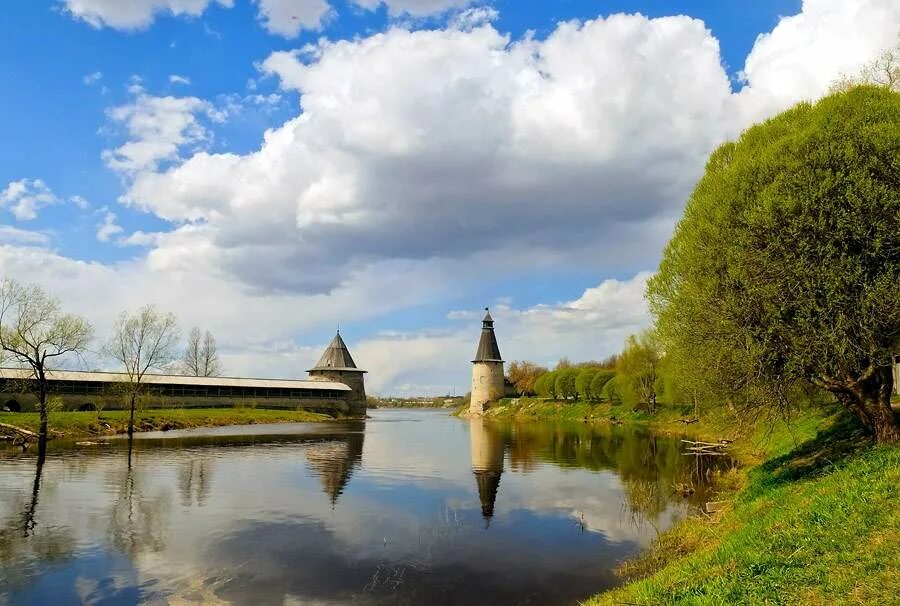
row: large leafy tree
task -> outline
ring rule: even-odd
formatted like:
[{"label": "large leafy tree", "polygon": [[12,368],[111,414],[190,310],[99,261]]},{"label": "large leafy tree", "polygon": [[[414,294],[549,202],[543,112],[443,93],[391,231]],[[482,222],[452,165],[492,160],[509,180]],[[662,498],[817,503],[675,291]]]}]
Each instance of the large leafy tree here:
[{"label": "large leafy tree", "polygon": [[891,355],[900,349],[900,95],[884,87],[860,86],[825,98],[813,105],[803,103],[762,124],[749,128],[737,142],[726,143],[714,152],[666,251],[659,270],[647,290],[666,353],[695,371],[693,386],[703,385],[734,401],[784,401],[791,388],[809,381],[829,391],[882,442],[900,441],[897,421],[890,407],[892,384]]}]

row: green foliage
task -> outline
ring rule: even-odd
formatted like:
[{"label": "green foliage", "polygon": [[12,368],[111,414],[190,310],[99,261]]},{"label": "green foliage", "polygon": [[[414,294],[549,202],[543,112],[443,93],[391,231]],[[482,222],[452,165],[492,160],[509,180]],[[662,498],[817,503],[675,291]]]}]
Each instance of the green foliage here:
[{"label": "green foliage", "polygon": [[661,355],[658,342],[654,334],[648,330],[637,336],[629,336],[624,349],[617,360],[616,367],[617,382],[623,402],[630,405],[643,404],[648,405],[651,411],[655,409],[656,403],[656,392]]},{"label": "green foliage", "polygon": [[623,400],[621,390],[619,386],[621,379],[614,375],[610,380],[607,381],[602,390],[602,399],[615,404],[621,404]]},{"label": "green foliage", "polygon": [[648,296],[664,348],[684,388],[712,400],[727,399],[736,405],[759,402],[783,405],[790,390],[803,382],[816,381],[835,392],[863,421],[893,423],[880,395],[890,354],[900,349],[900,178],[900,95],[883,88],[864,86],[827,97],[813,105],[803,103],[766,122],[746,130],[737,142],[726,143],[713,153],[649,287]]},{"label": "green foliage", "polygon": [[564,399],[576,398],[578,394],[576,385],[577,377],[580,371],[576,368],[570,367],[565,367],[557,372],[555,383],[556,393],[556,397]]},{"label": "green foliage", "polygon": [[590,401],[594,400],[591,385],[594,377],[599,371],[599,369],[591,367],[588,367],[579,369],[575,381],[577,396],[578,398],[584,401]]},{"label": "green foliage", "polygon": [[537,378],[535,382],[535,390],[538,396],[545,398],[551,398],[555,399],[557,397],[556,384],[557,370],[544,373]]},{"label": "green foliage", "polygon": [[594,401],[600,401],[606,398],[605,391],[607,384],[615,377],[615,371],[600,368],[596,370],[592,377],[590,387],[591,399]]}]

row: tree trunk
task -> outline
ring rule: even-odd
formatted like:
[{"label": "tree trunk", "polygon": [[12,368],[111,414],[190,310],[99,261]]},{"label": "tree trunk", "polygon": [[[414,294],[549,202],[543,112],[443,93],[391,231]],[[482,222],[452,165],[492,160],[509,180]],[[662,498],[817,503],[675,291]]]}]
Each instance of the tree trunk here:
[{"label": "tree trunk", "polygon": [[40,421],[39,434],[39,450],[43,452],[46,448],[46,442],[48,438],[48,422],[47,399],[47,395],[46,378],[42,369],[38,369],[38,388]]},{"label": "tree trunk", "polygon": [[128,435],[130,439],[133,436],[134,430],[134,420],[136,397],[136,393],[132,391],[130,402],[130,413],[128,429]]},{"label": "tree trunk", "polygon": [[879,367],[869,378],[857,382],[853,382],[847,387],[843,389],[832,389],[841,404],[857,417],[863,425],[874,436],[876,443],[883,444],[900,442],[900,426],[891,407],[891,395],[893,388],[893,378],[891,366]]}]

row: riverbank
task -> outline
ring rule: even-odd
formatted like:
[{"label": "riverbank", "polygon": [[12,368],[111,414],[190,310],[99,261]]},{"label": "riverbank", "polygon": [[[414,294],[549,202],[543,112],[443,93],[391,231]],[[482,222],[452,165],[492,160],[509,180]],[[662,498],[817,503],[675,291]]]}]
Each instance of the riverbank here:
[{"label": "riverbank", "polygon": [[748,470],[743,488],[736,493],[723,495],[724,510],[707,518],[689,518],[662,535],[652,549],[619,569],[633,580],[621,588],[598,596],[588,602],[592,606],[611,606],[615,604],[893,604],[900,592],[900,518],[895,514],[900,482],[900,448],[892,446],[877,447],[845,418],[828,419],[820,432],[813,438]]},{"label": "riverbank", "polygon": [[587,602],[590,606],[680,604],[890,604],[900,592],[900,518],[894,514],[900,485],[900,446],[875,447],[864,433],[838,408],[808,410],[791,419],[774,422],[741,423],[721,410],[695,420],[689,407],[661,406],[655,414],[604,404],[561,403],[522,399],[497,406],[487,416],[510,419],[643,424],[657,431],[682,433],[711,441],[734,440],[729,449],[746,466],[721,487],[711,512],[686,519],[662,534],[650,550],[620,566],[618,573],[628,580],[622,588],[596,596]]},{"label": "riverbank", "polygon": [[[279,410],[251,408],[213,408],[209,409],[151,409],[135,412],[135,431],[152,431],[236,425],[295,422],[312,422],[334,420],[331,416],[305,411]],[[126,433],[128,424],[129,410],[111,410],[98,412],[51,412],[49,419],[49,429],[53,439],[93,437]],[[40,421],[38,413],[0,413],[0,422],[37,432]]]}]

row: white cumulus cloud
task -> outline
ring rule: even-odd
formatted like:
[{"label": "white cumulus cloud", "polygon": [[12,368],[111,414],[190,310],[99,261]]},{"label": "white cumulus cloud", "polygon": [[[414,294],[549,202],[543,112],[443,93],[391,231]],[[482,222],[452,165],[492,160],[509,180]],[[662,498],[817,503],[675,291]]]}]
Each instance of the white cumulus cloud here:
[{"label": "white cumulus cloud", "polygon": [[97,225],[96,238],[102,242],[108,242],[115,236],[123,232],[123,228],[116,223],[117,218],[116,214],[110,211],[106,211],[102,222]]},{"label": "white cumulus cloud", "polygon": [[257,286],[321,290],[336,287],[350,266],[385,259],[423,259],[527,247],[553,255],[593,247],[592,254],[625,250],[624,233],[633,241],[635,231],[660,237],[659,220],[673,221],[712,147],[721,140],[730,88],[719,61],[718,46],[701,22],[683,17],[651,20],[638,16],[619,15],[583,23],[563,23],[546,41],[511,41],[491,27],[410,32],[399,28],[358,41],[320,42],[312,62],[295,53],[273,53],[262,66],[301,93],[302,114],[268,133],[259,151],[247,155],[199,153],[168,171],[139,175],[124,200],[175,222],[204,220],[211,228],[203,236],[227,270]]},{"label": "white cumulus cloud", "polygon": [[44,246],[50,243],[50,236],[44,232],[20,229],[9,225],[0,225],[0,245],[29,245]]},{"label": "white cumulus cloud", "polygon": [[39,210],[44,207],[59,203],[61,201],[41,179],[26,179],[10,182],[0,194],[0,207],[6,207],[19,221],[31,220],[36,218]]},{"label": "white cumulus cloud", "polygon": [[326,0],[255,0],[258,4],[258,18],[268,32],[290,38],[297,37],[302,30],[312,30],[319,29],[334,11]]},{"label": "white cumulus cloud", "polygon": [[96,28],[105,27],[126,30],[143,29],[150,26],[159,14],[194,17],[200,16],[212,3],[231,8],[234,0],[60,0],[66,12],[76,18],[84,21]]},{"label": "white cumulus cloud", "polygon": [[130,139],[118,148],[104,151],[103,158],[107,166],[118,172],[129,174],[156,169],[161,162],[178,160],[181,149],[185,147],[198,147],[209,141],[210,133],[198,117],[203,114],[215,121],[223,119],[211,103],[195,97],[159,97],[146,94],[140,85],[134,85],[133,92],[135,96],[130,103],[112,108],[106,113],[113,122],[123,126]]},{"label": "white cumulus cloud", "polygon": [[896,44],[900,33],[900,3],[881,0],[804,0],[802,11],[796,15],[783,17],[771,32],[760,35],[746,61],[741,75],[747,86],[742,94],[747,120],[758,120],[804,99],[812,99],[821,95],[837,77],[843,74],[855,75],[860,66]]}]

